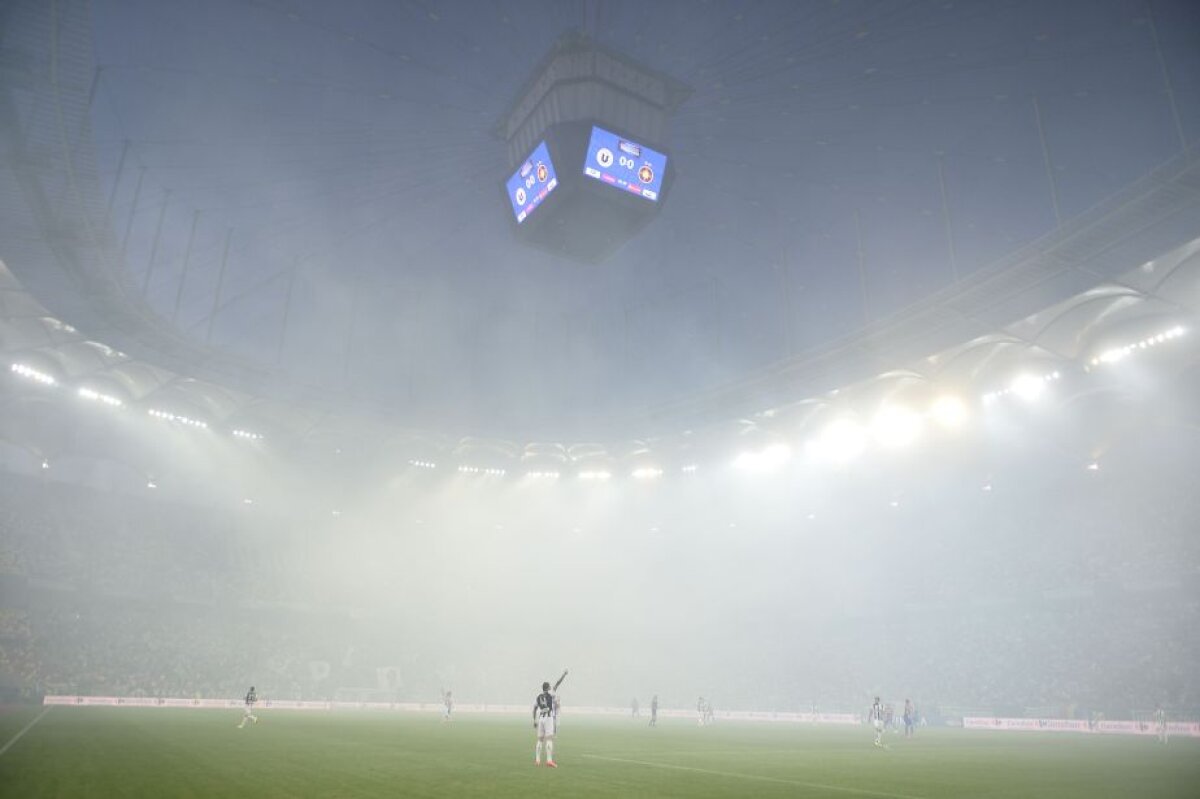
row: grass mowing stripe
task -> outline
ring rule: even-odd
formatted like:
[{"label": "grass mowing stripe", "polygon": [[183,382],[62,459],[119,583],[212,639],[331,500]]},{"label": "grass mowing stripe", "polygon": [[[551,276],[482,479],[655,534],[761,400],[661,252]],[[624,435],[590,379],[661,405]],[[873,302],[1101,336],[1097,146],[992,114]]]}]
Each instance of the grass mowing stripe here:
[{"label": "grass mowing stripe", "polygon": [[598,760],[639,765],[648,767],[684,771],[723,777],[767,782],[840,792],[863,796],[883,797],[887,799],[922,799],[922,797],[841,786],[808,782],[758,775],[720,771],[680,765],[594,755],[585,753],[582,757]]},{"label": "grass mowing stripe", "polygon": [[0,756],[6,753],[19,739],[42,719],[52,708],[48,706],[22,729],[9,741],[0,750]]}]

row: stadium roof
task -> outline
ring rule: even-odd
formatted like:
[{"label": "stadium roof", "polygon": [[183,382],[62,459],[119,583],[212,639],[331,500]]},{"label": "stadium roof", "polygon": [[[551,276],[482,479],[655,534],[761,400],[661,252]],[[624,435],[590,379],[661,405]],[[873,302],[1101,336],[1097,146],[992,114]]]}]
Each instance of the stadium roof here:
[{"label": "stadium roof", "polygon": [[[337,10],[322,4],[258,2],[243,5],[39,3],[27,0],[4,9],[0,124],[7,158],[0,182],[4,353],[37,360],[67,380],[101,380],[132,402],[171,406],[231,428],[242,424],[297,440],[375,440],[382,422],[412,451],[488,450],[502,457],[622,456],[689,430],[765,418],[847,386],[919,379],[983,380],[1009,359],[1075,360],[1136,318],[1195,314],[1200,168],[1192,154],[1197,100],[1194,8],[1157,3],[1153,19],[1142,8],[1041,5],[702,4],[585,4],[523,3],[508,6],[384,4]],[[499,185],[509,167],[491,124],[558,34],[572,27],[694,86],[668,143],[680,177],[662,216],[611,262],[586,269],[522,247],[511,237]]]}]

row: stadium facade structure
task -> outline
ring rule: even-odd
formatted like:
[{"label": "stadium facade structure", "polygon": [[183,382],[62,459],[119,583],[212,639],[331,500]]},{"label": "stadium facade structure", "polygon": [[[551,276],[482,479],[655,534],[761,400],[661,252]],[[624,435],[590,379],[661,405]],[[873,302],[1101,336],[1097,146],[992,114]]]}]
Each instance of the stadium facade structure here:
[{"label": "stadium facade structure", "polygon": [[[711,392],[612,421],[596,433],[598,443],[480,439],[445,431],[408,430],[382,408],[297,382],[281,372],[199,344],[152,311],[123,269],[120,243],[111,229],[96,167],[88,110],[97,85],[87,4],[81,0],[49,4],[26,0],[8,6],[0,68],[0,139],[4,160],[0,175],[0,347],[6,371],[0,403],[11,410],[29,397],[7,370],[17,361],[52,375],[65,386],[101,386],[132,407],[161,408],[206,422],[212,429],[260,431],[275,448],[295,454],[345,448],[378,460],[482,464],[493,468],[578,470],[650,461],[668,467],[728,455],[733,448],[783,432],[792,437],[822,420],[829,408],[868,407],[899,392],[930,394],[937,387],[984,389],[1002,384],[1022,368],[1081,368],[1100,351],[1196,318],[1200,304],[1200,157],[1187,151],[1053,232],[945,290],[832,344],[797,356]],[[0,435],[35,454],[45,447],[26,426],[11,422]],[[1196,381],[1196,350],[1191,347],[1180,372]]]}]

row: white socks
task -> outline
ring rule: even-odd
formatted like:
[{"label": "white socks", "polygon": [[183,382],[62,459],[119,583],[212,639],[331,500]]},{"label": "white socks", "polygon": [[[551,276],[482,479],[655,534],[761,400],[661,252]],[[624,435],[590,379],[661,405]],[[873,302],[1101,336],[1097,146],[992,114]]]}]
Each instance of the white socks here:
[{"label": "white socks", "polygon": [[535,762],[540,762],[541,758],[542,748],[542,741],[538,740],[536,744],[535,751]]},{"label": "white socks", "polygon": [[547,758],[547,762],[553,762],[553,741],[548,739],[545,743]]}]

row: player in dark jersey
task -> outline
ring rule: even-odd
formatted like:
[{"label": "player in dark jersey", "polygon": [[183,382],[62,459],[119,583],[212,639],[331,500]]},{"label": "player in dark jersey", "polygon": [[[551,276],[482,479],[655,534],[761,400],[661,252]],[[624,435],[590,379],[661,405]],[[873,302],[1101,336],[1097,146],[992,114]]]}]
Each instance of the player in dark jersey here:
[{"label": "player in dark jersey", "polygon": [[533,710],[533,725],[537,732],[537,740],[535,748],[535,765],[541,765],[541,755],[544,746],[546,753],[546,767],[557,768],[553,753],[557,719],[557,702],[555,693],[567,675],[566,669],[562,675],[552,688],[549,682],[543,682],[542,691],[535,699]]},{"label": "player in dark jersey", "polygon": [[658,697],[656,693],[652,698],[650,708],[650,717],[649,726],[653,727],[657,727]]},{"label": "player in dark jersey", "polygon": [[248,720],[256,724],[258,720],[257,716],[252,712],[257,701],[257,697],[255,687],[251,686],[244,699],[244,714],[242,719],[238,726],[239,729],[243,728]]}]

